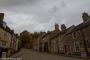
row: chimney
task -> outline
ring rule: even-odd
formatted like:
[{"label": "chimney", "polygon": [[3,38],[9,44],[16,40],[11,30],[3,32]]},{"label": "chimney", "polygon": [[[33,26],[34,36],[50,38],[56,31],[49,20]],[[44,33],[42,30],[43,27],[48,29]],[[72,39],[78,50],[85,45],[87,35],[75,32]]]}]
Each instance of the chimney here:
[{"label": "chimney", "polygon": [[4,13],[0,13],[0,26],[2,26],[3,25]]},{"label": "chimney", "polygon": [[82,16],[83,22],[86,22],[90,20],[90,15],[89,17],[88,13],[84,12],[83,14],[82,12]]},{"label": "chimney", "polygon": [[61,31],[59,30],[59,26],[56,22],[55,24],[55,31]]},{"label": "chimney", "polygon": [[61,30],[64,31],[66,30],[66,28],[65,24],[62,24],[61,26]]},{"label": "chimney", "polygon": [[0,21],[3,21],[4,17],[4,13],[0,13]]}]

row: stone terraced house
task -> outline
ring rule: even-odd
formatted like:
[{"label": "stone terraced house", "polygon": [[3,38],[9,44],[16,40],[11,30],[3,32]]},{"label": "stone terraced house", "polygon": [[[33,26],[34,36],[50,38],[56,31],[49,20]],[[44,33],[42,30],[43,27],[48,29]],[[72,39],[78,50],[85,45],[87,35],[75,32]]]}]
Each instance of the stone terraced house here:
[{"label": "stone terraced house", "polygon": [[5,52],[6,52],[6,56],[10,56],[11,55],[11,51],[15,51],[13,53],[18,50],[18,36],[12,31],[14,30],[12,30],[7,26],[6,22],[3,21],[4,17],[4,13],[0,13],[0,57],[2,57],[2,53]]},{"label": "stone terraced house", "polygon": [[63,34],[60,36],[62,36],[62,40],[63,46],[64,54],[69,55],[78,55],[83,57],[88,56],[90,56],[90,17],[87,13],[83,13],[82,19],[83,17],[83,22],[80,24],[76,26],[74,26],[74,25],[68,28],[63,32],[65,33],[61,33]]},{"label": "stone terraced house", "polygon": [[75,55],[79,56],[84,57],[90,56],[90,16],[86,13],[84,12],[82,15],[83,22],[78,25],[74,26],[76,25],[73,25],[67,28],[64,23],[63,25],[62,23],[61,27],[61,31],[59,28],[59,25],[57,24],[55,24],[55,30],[54,31],[50,31],[43,35],[40,39],[35,39],[38,40],[39,40],[39,45],[38,43],[39,47],[38,47],[40,52],[44,52],[56,54],[71,55]]}]

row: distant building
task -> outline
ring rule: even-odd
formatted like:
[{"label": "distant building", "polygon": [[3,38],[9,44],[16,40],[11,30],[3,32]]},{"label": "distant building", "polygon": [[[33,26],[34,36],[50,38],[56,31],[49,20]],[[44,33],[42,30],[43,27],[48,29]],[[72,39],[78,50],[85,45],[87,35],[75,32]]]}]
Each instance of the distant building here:
[{"label": "distant building", "polygon": [[40,43],[42,39],[43,35],[47,34],[44,32],[40,32],[38,36],[39,37],[37,37],[33,40],[32,41],[32,46],[33,50],[40,51],[41,47],[40,48],[41,44]]},{"label": "distant building", "polygon": [[[49,52],[49,53],[58,53],[58,50],[59,48],[57,44],[58,44],[58,41],[57,38],[55,36],[57,36],[57,34],[59,34],[60,33],[59,26],[58,24],[55,24],[55,30],[54,31],[50,31],[48,32],[42,37],[42,40],[40,41],[40,44],[41,44],[41,50],[42,52]],[[54,38],[53,37],[54,37]],[[53,38],[53,39],[52,39]],[[55,38],[55,39],[54,39]]]},{"label": "distant building", "polygon": [[10,53],[13,54],[18,51],[19,39],[19,38],[18,34],[14,34],[14,30],[12,34],[11,47],[10,45],[11,50]]}]

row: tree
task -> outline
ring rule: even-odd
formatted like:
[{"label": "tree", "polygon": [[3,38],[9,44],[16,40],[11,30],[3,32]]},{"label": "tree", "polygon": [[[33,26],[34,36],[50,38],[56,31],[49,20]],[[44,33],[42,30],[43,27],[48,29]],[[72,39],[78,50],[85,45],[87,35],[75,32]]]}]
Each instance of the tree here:
[{"label": "tree", "polygon": [[32,34],[29,32],[25,30],[26,31],[21,32],[20,35],[21,42],[22,46],[25,46],[25,44],[30,43],[31,43],[32,39]]},{"label": "tree", "polygon": [[37,38],[40,34],[38,32],[34,32],[32,35],[32,39],[33,39]]}]

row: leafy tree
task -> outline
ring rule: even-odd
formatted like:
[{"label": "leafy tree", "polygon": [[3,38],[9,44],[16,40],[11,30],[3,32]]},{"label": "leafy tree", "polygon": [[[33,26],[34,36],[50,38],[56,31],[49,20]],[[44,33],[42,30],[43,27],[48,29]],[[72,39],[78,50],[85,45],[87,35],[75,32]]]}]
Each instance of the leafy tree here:
[{"label": "leafy tree", "polygon": [[25,46],[25,44],[30,43],[31,43],[32,39],[32,34],[29,32],[25,30],[26,31],[21,32],[20,35],[21,42],[22,46]]},{"label": "leafy tree", "polygon": [[33,40],[39,36],[41,34],[37,32],[31,33],[25,30],[26,31],[24,31],[20,33],[21,45],[24,46],[27,44],[28,44],[32,45],[32,40]]},{"label": "leafy tree", "polygon": [[39,35],[39,33],[38,32],[34,32],[32,35],[32,39],[34,39],[38,37]]}]

